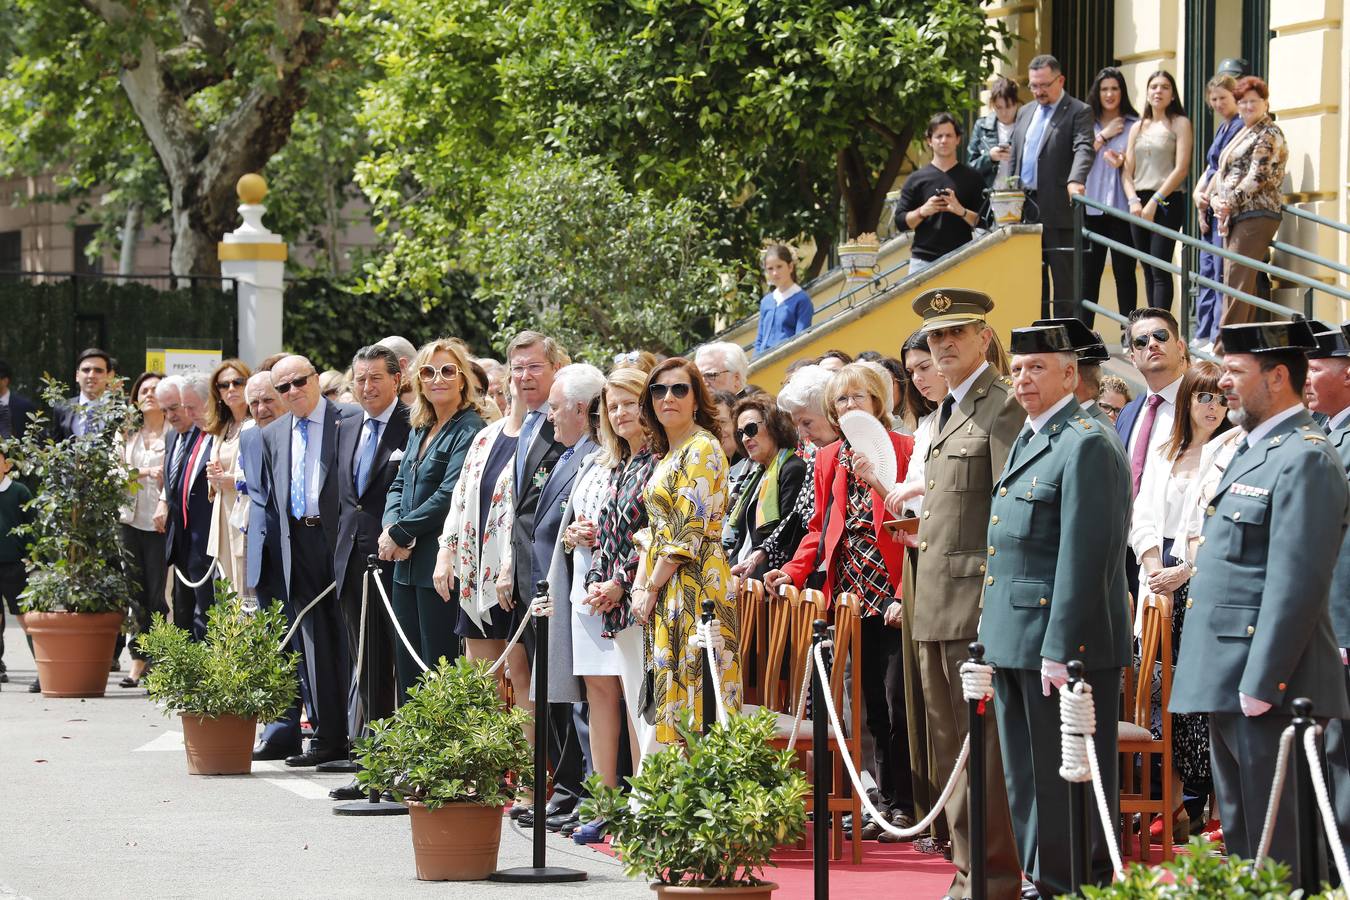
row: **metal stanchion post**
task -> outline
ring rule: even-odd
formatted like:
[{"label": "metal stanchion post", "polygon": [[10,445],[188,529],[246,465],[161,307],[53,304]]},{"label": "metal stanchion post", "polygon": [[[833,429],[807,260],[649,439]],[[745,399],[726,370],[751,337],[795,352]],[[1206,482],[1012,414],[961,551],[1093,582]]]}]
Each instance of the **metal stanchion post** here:
[{"label": "metal stanchion post", "polygon": [[[535,638],[534,688],[535,702],[533,866],[497,870],[489,876],[489,880],[514,883],[549,883],[587,881],[587,873],[581,870],[546,866],[546,800],[548,792],[548,748],[550,724],[548,700],[548,658],[549,620],[547,616],[535,616],[534,620]],[[548,581],[537,581],[536,599],[548,600]]]},{"label": "metal stanchion post", "polygon": [[[1069,782],[1069,821],[1071,874],[1070,887],[1075,894],[1091,878],[1091,840],[1089,812],[1089,784],[1085,782]],[[1084,670],[1081,661],[1073,660],[1067,666],[1069,675],[1068,686],[1071,691],[1083,680]]]},{"label": "metal stanchion post", "polygon": [[[828,803],[833,763],[828,742],[828,715],[825,704],[825,695],[829,688],[815,664],[814,656],[825,640],[828,626],[825,620],[817,619],[814,623],[814,633],[809,664],[812,668],[811,693],[812,707],[813,800],[813,868],[815,900],[829,900],[829,859],[828,830],[831,819]],[[854,829],[861,829],[861,822],[854,822]]]},{"label": "metal stanchion post", "polygon": [[[371,787],[366,801],[353,801],[336,805],[332,808],[333,814],[343,816],[391,816],[408,814],[408,807],[403,803],[383,800],[379,791]],[[365,726],[369,727],[372,691],[370,679],[365,678],[358,667],[354,676],[359,679],[363,695]],[[373,632],[371,624],[373,614],[377,614],[378,610],[372,611],[367,604],[366,619],[362,626],[365,633],[365,646],[367,655],[371,652]],[[367,556],[366,584],[363,589],[369,591],[370,579],[379,578],[378,556],[372,554]],[[353,762],[353,771],[360,769]]]},{"label": "metal stanchion post", "polygon": [[1292,723],[1296,729],[1293,754],[1295,763],[1295,799],[1300,877],[1299,883],[1307,897],[1316,894],[1328,876],[1325,856],[1326,839],[1321,826],[1310,766],[1304,747],[1305,733],[1315,725],[1311,700],[1297,697],[1292,705],[1295,716]]},{"label": "metal stanchion post", "polygon": [[[986,700],[969,700],[968,814],[970,825],[970,877],[969,884],[971,900],[985,900],[987,893],[986,864],[986,780],[985,754]],[[983,666],[985,648],[981,643],[973,642],[969,644],[970,662]]]},{"label": "metal stanchion post", "polygon": [[[702,720],[702,734],[708,734],[716,720],[716,700],[715,696],[716,682],[712,668],[714,664],[712,647],[704,647],[702,676],[703,684],[701,708]],[[710,599],[705,599],[702,604],[702,622],[705,626],[713,621],[715,608],[714,602]]]}]

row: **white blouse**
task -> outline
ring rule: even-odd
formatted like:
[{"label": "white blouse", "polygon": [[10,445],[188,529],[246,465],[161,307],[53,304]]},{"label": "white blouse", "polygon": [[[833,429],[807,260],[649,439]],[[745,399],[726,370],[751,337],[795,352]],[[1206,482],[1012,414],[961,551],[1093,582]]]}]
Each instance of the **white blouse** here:
[{"label": "white blouse", "polygon": [[1247,433],[1240,428],[1232,428],[1207,442],[1204,447],[1197,473],[1182,503],[1182,518],[1176,533],[1176,540],[1173,547],[1173,556],[1182,561],[1187,561],[1189,540],[1200,537],[1205,519],[1205,511],[1216,492],[1227,466],[1236,452],[1238,444]]},{"label": "white blouse", "polygon": [[[905,478],[901,483],[901,487],[920,486],[924,485],[925,462],[935,434],[938,415],[938,408],[917,421],[914,436],[914,444]],[[921,514],[924,496],[920,494],[904,503],[903,512],[911,512],[916,516]]]},{"label": "white blouse", "polygon": [[1164,540],[1176,537],[1182,522],[1183,501],[1195,473],[1179,474],[1175,472],[1175,462],[1166,458],[1161,447],[1151,447],[1133,506],[1129,536],[1129,542],[1137,558],[1141,559],[1146,552],[1153,549],[1162,550]]}]

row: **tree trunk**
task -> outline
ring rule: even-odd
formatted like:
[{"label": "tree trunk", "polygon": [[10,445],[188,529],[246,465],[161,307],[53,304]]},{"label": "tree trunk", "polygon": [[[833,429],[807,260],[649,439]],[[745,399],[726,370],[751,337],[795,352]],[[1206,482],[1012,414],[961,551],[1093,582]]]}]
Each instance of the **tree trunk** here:
[{"label": "tree trunk", "polygon": [[134,273],[137,248],[141,219],[141,205],[139,201],[132,201],[128,206],[122,227],[118,268],[118,274],[125,276]]}]

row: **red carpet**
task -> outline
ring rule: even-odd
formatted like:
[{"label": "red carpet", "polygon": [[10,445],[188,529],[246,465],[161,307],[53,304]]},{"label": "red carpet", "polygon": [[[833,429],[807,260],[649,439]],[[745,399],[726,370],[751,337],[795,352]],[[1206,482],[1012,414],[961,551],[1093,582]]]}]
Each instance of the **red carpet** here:
[{"label": "red carpet", "polygon": [[[851,849],[847,841],[844,846],[845,859],[830,862],[830,892],[833,897],[861,898],[940,897],[950,884],[955,868],[940,855],[924,855],[913,851],[910,844],[884,844],[869,841],[865,843],[863,863],[857,867],[851,863]],[[773,859],[775,865],[765,868],[763,877],[780,885],[774,900],[808,900],[813,897],[813,877],[811,853],[809,849],[801,850],[786,848],[775,852]],[[596,850],[613,856],[609,843],[589,846]]]}]

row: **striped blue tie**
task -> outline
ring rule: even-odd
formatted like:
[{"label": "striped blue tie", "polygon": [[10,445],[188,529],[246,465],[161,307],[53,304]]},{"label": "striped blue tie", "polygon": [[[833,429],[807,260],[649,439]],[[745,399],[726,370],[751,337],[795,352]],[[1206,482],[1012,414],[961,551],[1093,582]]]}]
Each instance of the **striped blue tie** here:
[{"label": "striped blue tie", "polygon": [[298,453],[293,452],[290,492],[290,507],[292,518],[303,519],[307,508],[307,486],[306,482],[307,468],[306,464],[308,444],[308,430],[309,420],[305,418],[296,419],[295,427],[300,439]]}]

